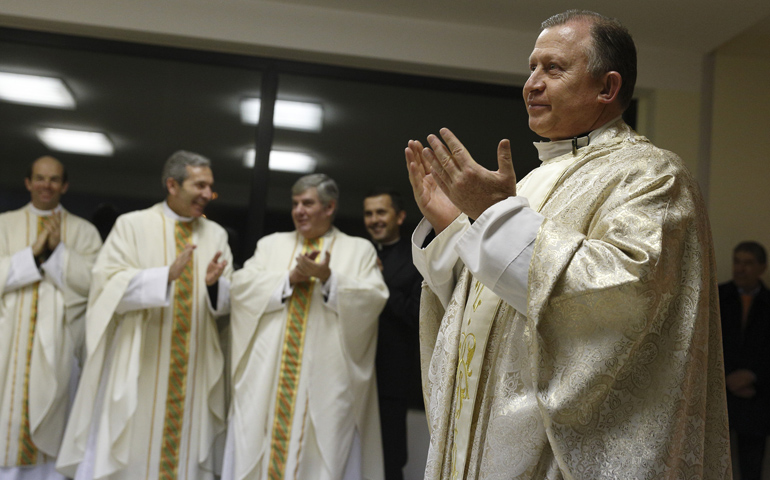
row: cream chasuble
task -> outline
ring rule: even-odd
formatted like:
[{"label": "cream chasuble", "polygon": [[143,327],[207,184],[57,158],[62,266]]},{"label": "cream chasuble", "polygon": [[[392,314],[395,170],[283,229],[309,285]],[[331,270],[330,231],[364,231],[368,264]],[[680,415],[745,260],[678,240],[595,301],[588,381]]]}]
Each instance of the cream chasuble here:
[{"label": "cream chasuble", "polygon": [[355,434],[361,439],[363,479],[383,479],[382,455],[374,367],[378,316],[387,299],[388,292],[376,263],[376,254],[370,242],[360,238],[349,237],[333,227],[322,239],[322,244],[312,248],[330,252],[330,267],[336,283],[336,306],[326,299],[316,279],[306,288],[295,286],[291,297],[272,308],[272,295],[283,286],[304,242],[296,232],[271,234],[259,241],[255,254],[233,277],[231,326],[233,334],[233,381],[234,389],[228,433],[226,479],[286,479],[339,480],[345,470]]},{"label": "cream chasuble", "polygon": [[[420,331],[424,389],[431,441],[425,478],[585,479],[676,478],[722,479],[731,477],[715,270],[707,217],[697,186],[676,155],[657,149],[619,120],[575,152],[555,157],[520,182],[517,190],[545,217],[537,233],[530,262],[525,316],[503,301],[492,317],[486,342],[476,336],[473,358],[482,357],[479,365],[468,361],[467,339],[474,323],[473,304],[487,302],[467,269],[455,269],[455,290],[446,308],[428,286],[423,290]],[[447,249],[457,248],[456,239],[472,228],[484,228],[483,221],[470,226],[463,216],[417,254],[426,256],[421,265],[429,265]],[[466,363],[478,382],[476,394],[463,395]],[[486,255],[483,239],[472,251],[458,250],[459,255]],[[510,239],[516,235],[516,225],[490,220],[497,230],[509,228]]]},{"label": "cream chasuble", "polygon": [[[203,217],[186,224],[176,222],[164,214],[162,203],[149,209],[123,215],[118,220],[96,262],[87,318],[87,337],[88,357],[57,466],[61,472],[74,477],[79,464],[87,457],[91,460],[78,472],[78,477],[121,479],[170,478],[177,479],[211,479],[220,468],[221,452],[216,442],[223,437],[225,427],[224,358],[220,347],[215,321],[208,304],[205,280],[206,267],[218,250],[228,263],[222,277],[230,278],[232,259],[224,229]],[[142,270],[170,265],[184,245],[191,242],[197,245],[192,260],[175,284],[169,306],[115,313],[131,279]],[[98,395],[100,376],[104,395]]]},{"label": "cream chasuble", "polygon": [[[478,396],[480,374],[492,324],[500,309],[502,300],[472,276],[470,283],[472,287],[464,310],[458,350],[458,362],[455,382],[454,427],[453,434],[454,442],[451,454],[451,479],[465,478],[466,462],[469,452],[471,426]],[[574,161],[574,157],[561,157],[555,161],[545,162],[542,167],[524,178],[517,186],[517,194],[529,199],[537,210],[562,174]]]},{"label": "cream chasuble", "polygon": [[63,209],[59,210],[61,220],[59,262],[62,277],[54,279],[46,270],[40,279],[14,289],[8,288],[6,284],[11,264],[11,257],[33,244],[42,228],[42,217],[28,205],[27,207],[0,215],[0,291],[2,298],[0,305],[0,467],[33,467],[55,461],[66,422],[70,380],[74,361],[83,341],[83,315],[91,276],[90,271],[101,243],[97,230],[89,223]]}]

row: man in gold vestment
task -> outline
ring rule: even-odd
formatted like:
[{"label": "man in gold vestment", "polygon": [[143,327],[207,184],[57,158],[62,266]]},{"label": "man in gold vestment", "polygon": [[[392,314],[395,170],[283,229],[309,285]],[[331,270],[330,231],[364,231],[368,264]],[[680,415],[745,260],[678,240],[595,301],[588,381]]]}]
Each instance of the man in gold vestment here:
[{"label": "man in gold vestment", "polygon": [[67,418],[70,384],[73,380],[73,363],[83,344],[83,319],[91,276],[91,268],[101,245],[101,240],[95,227],[83,219],[70,213],[61,206],[60,200],[69,185],[65,168],[56,158],[45,156],[34,161],[24,182],[31,195],[31,202],[23,208],[0,215],[0,479],[29,480],[63,478],[54,468]]},{"label": "man in gold vestment", "polygon": [[231,256],[224,228],[201,216],[212,195],[213,176],[208,158],[181,150],[170,157],[163,168],[162,183],[167,193],[165,201],[149,208],[119,216],[94,266],[86,322],[87,360],[57,464],[59,471],[77,479],[213,479],[221,464],[221,441],[217,449],[217,438],[224,440],[225,418],[224,362],[214,317],[229,312],[229,284]]},{"label": "man in gold vestment", "polygon": [[[550,141],[535,144],[543,164],[517,183],[508,140],[498,145],[498,171],[491,172],[478,165],[449,129],[428,137],[429,149],[411,140],[405,153],[415,198],[425,217],[413,235],[414,262],[426,280],[421,306],[421,345],[424,391],[431,435],[426,479],[483,478],[528,479],[723,479],[731,476],[715,266],[706,211],[697,185],[676,155],[657,148],[620,119],[631,100],[636,76],[636,50],[629,33],[618,21],[590,12],[569,11],[546,20],[529,60],[531,74],[523,89],[531,130]],[[437,237],[422,249],[429,230],[434,229]]]}]

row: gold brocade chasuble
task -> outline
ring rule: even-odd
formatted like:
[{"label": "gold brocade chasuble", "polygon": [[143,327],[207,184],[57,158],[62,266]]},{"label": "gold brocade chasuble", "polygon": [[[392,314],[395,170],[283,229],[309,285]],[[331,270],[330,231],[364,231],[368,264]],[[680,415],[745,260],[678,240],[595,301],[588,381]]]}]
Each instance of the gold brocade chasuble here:
[{"label": "gold brocade chasuble", "polygon": [[[492,326],[502,303],[501,299],[472,276],[471,283],[472,287],[464,311],[459,346],[457,372],[455,381],[454,440],[451,455],[451,479],[465,478],[466,465],[469,450],[471,431],[484,355]],[[556,162],[546,162],[540,171],[526,177],[517,186],[518,194],[528,198],[533,209],[539,211],[547,195],[564,172],[576,159],[568,156]]]},{"label": "gold brocade chasuble", "polygon": [[[706,209],[694,178],[675,154],[659,149],[618,119],[573,155],[566,151],[551,157],[518,184],[516,189],[543,218],[536,232],[526,275],[526,311],[516,311],[504,302],[492,324],[484,353],[477,337],[474,355],[483,357],[478,390],[466,400],[458,397],[458,368],[463,368],[463,335],[468,332],[465,314],[477,298],[468,268],[431,268],[451,249],[497,245],[477,235],[492,228],[499,239],[515,235],[516,223],[478,225],[470,242],[462,242],[464,233],[474,226],[461,217],[423,248],[419,248],[422,230],[414,242],[415,261],[426,271],[420,314],[421,357],[426,410],[431,436],[425,475],[426,480],[449,480],[455,475],[468,479],[555,480],[587,480],[631,478],[727,480],[731,477],[724,377],[714,257]],[[516,252],[486,252],[484,262],[509,261]],[[468,457],[463,468],[453,458],[454,444],[465,436],[470,440],[457,446]],[[523,279],[506,277],[501,283],[484,287],[515,288]],[[531,212],[521,211],[524,222],[538,220]],[[470,422],[464,422],[462,413],[471,407]],[[544,192],[539,202],[531,188]]]},{"label": "gold brocade chasuble", "polygon": [[[285,469],[288,459],[289,447],[302,363],[306,326],[315,281],[312,279],[295,284],[289,302],[281,359],[276,400],[268,469],[268,479],[273,480],[282,480],[285,475]],[[304,239],[302,250],[302,255],[306,255],[312,252],[321,252],[323,247],[323,236],[315,239]],[[315,261],[322,259],[320,253]]]},{"label": "gold brocade chasuble", "polygon": [[[160,464],[159,478],[163,480],[175,480],[177,476],[180,443],[184,418],[184,409],[187,386],[188,348],[192,317],[194,286],[194,260],[192,256],[184,267],[180,276],[176,281],[174,299],[172,334],[168,381],[168,386]],[[175,225],[174,237],[176,254],[181,254],[185,247],[192,242],[192,222],[178,222]]]}]

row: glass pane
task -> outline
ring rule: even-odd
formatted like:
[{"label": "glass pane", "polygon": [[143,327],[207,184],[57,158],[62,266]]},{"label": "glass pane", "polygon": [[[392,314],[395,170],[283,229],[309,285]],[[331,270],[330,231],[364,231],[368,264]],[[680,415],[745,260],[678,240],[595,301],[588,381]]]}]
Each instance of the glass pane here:
[{"label": "glass pane", "polygon": [[[338,182],[341,192],[340,208],[336,223],[346,232],[366,236],[362,223],[362,201],[368,190],[380,186],[395,188],[406,198],[408,207],[407,223],[414,226],[420,217],[412,198],[405,165],[404,150],[409,139],[425,140],[428,134],[437,133],[441,127],[448,127],[457,135],[478,162],[490,169],[497,169],[496,150],[500,139],[509,138],[513,143],[516,171],[520,178],[538,164],[537,154],[531,143],[537,139],[527,126],[527,118],[520,89],[511,88],[508,96],[401,86],[285,74],[279,76],[277,99],[320,103],[323,107],[323,124],[320,133],[276,128],[273,149],[294,150],[312,154],[318,161],[316,172],[326,173]],[[289,188],[300,175],[271,171],[268,206],[272,223],[266,226],[266,232],[293,228],[289,217],[290,197]]]},{"label": "glass pane", "polygon": [[[248,207],[251,178],[244,174],[243,153],[255,143],[256,127],[241,122],[239,104],[243,97],[259,97],[261,72],[244,68],[21,44],[6,42],[0,44],[0,71],[62,78],[74,95],[77,105],[74,111],[0,102],[0,155],[4,171],[0,178],[0,211],[17,208],[30,200],[23,183],[29,163],[40,155],[51,154],[65,163],[70,176],[70,189],[61,202],[72,211],[90,220],[99,204],[111,203],[121,213],[149,206],[165,198],[160,181],[162,165],[172,152],[181,149],[197,152],[212,159],[218,199],[210,204],[207,215],[222,224],[240,230]],[[35,134],[40,127],[53,127],[78,130],[93,130],[106,133],[114,144],[115,152],[111,157],[49,151]]]}]

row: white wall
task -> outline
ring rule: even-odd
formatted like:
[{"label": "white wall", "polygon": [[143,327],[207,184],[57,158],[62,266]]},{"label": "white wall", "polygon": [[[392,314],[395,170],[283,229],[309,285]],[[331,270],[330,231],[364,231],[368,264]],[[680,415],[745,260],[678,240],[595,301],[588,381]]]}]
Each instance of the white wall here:
[{"label": "white wall", "polygon": [[[526,31],[444,23],[418,18],[354,13],[330,9],[273,2],[212,0],[114,1],[92,0],[0,0],[0,25],[135,41],[309,61],[505,84],[521,84],[528,73],[528,59],[539,25],[532,25],[532,30]],[[683,51],[639,44],[639,87],[699,91],[699,80],[700,58]]]},{"label": "white wall", "polygon": [[[744,38],[727,45],[717,51],[711,145],[710,215],[717,256],[719,282],[730,280],[732,248],[739,242],[745,240],[757,240],[770,250],[770,90],[768,82],[770,75],[770,54],[767,49],[768,39]],[[770,275],[766,274],[764,280],[769,283]]]}]

